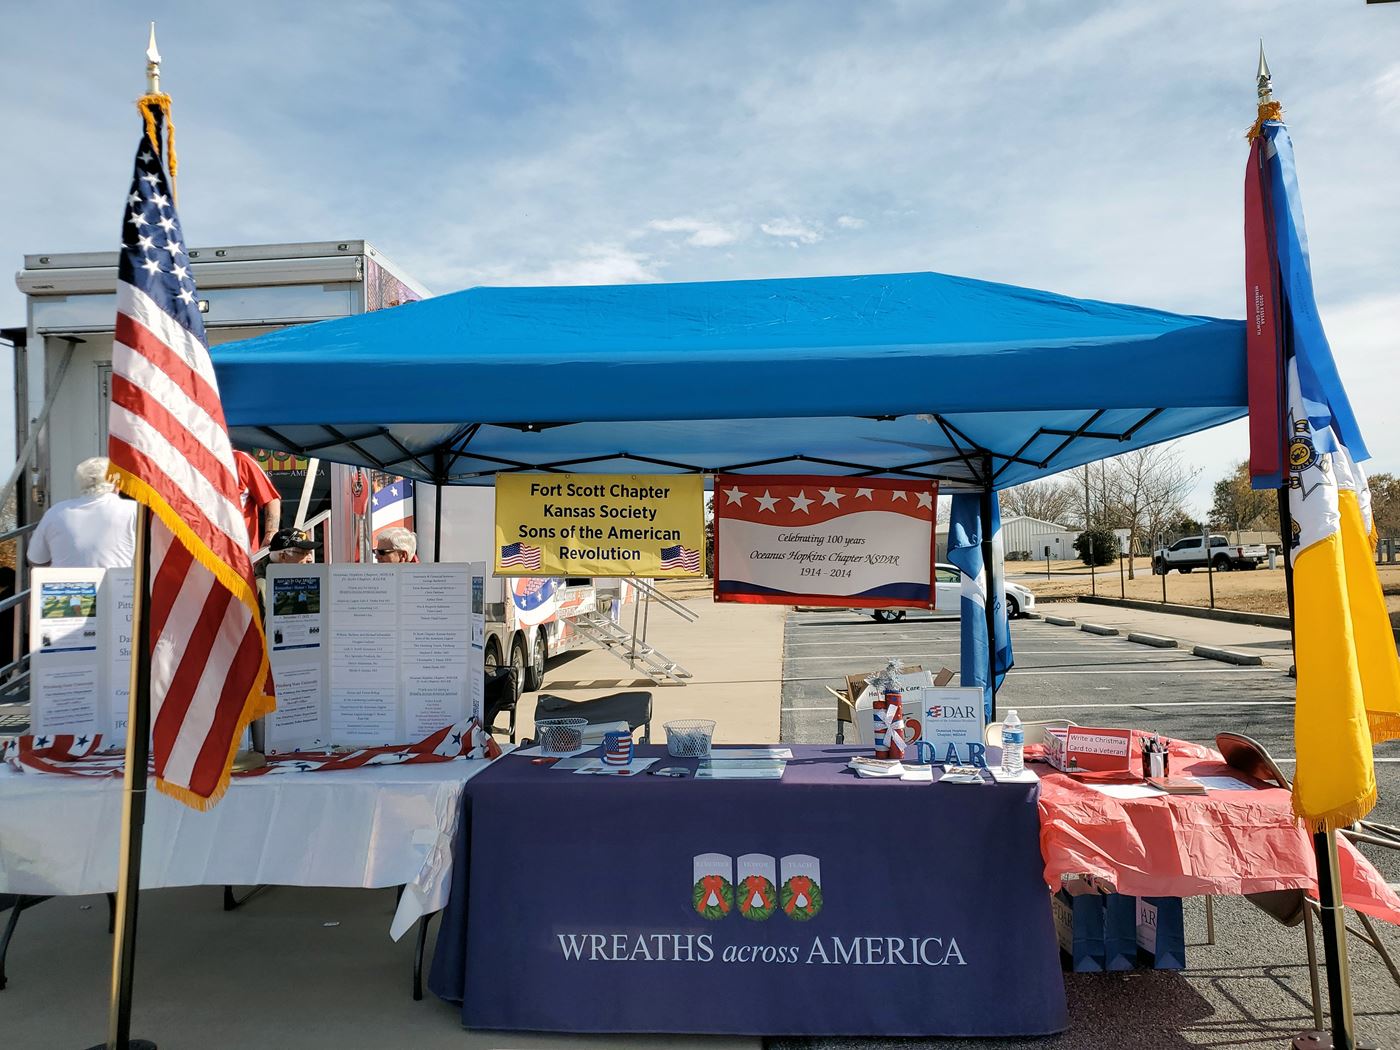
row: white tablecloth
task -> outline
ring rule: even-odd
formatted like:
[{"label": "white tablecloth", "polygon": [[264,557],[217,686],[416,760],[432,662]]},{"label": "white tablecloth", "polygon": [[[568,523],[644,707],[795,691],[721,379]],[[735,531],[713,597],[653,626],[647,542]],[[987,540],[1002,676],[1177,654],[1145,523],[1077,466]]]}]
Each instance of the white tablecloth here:
[{"label": "white tablecloth", "polygon": [[[480,759],[407,766],[376,766],[347,771],[235,778],[222,801],[206,813],[192,810],[151,789],[148,793],[141,875],[142,888],[206,885],[280,885],[376,888],[406,885],[389,933],[396,940],[420,917],[445,907],[450,883],[452,848],[464,783],[491,763]],[[116,891],[123,781],[15,772],[0,765],[0,892],[33,895],[78,895]]]}]

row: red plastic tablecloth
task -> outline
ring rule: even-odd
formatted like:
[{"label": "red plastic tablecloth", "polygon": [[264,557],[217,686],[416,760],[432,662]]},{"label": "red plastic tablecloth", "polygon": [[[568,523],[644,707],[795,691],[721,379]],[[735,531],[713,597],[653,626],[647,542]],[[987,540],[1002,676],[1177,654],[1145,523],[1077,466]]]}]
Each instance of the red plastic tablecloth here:
[{"label": "red plastic tablecloth", "polygon": [[[1111,884],[1119,893],[1140,896],[1236,895],[1279,889],[1307,888],[1316,897],[1316,869],[1312,838],[1292,814],[1289,791],[1264,786],[1227,765],[1217,751],[1181,741],[1170,741],[1172,774],[1227,776],[1255,784],[1256,791],[1211,791],[1205,796],[1166,795],[1139,799],[1117,799],[1094,789],[1086,783],[1039,763],[1032,767],[1040,776],[1041,845],[1047,884],[1058,888],[1064,875],[1088,875]],[[1338,837],[1343,900],[1349,907],[1400,926],[1400,900],[1375,868],[1353,846]]]}]

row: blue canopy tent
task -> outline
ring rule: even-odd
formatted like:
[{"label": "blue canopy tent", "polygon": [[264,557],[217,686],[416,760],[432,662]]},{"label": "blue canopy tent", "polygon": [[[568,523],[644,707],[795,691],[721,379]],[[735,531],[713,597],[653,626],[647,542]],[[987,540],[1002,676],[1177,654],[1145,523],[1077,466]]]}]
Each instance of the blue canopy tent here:
[{"label": "blue canopy tent", "polygon": [[948,490],[1002,488],[1238,418],[1246,413],[1244,323],[1087,300],[937,273],[605,287],[476,288],[371,314],[283,330],[213,349],[227,420],[237,443],[315,454],[440,484],[487,484],[500,471],[816,473],[934,479]]},{"label": "blue canopy tent", "polygon": [[[436,484],[484,484],[503,471],[575,471],[595,473],[807,473],[937,480],[945,490],[980,490],[983,564],[992,565],[992,491],[1238,418],[1247,412],[1244,323],[1087,300],[939,274],[911,274],[595,287],[477,288],[369,314],[279,331],[213,349],[224,409],[235,441],[385,470]],[[989,681],[996,681],[995,603],[985,603]]]}]

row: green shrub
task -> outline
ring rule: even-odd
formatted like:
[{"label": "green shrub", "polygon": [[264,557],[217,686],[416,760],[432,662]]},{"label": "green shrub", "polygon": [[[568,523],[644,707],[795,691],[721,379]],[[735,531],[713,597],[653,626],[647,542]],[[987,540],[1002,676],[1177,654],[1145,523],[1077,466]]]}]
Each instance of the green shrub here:
[{"label": "green shrub", "polygon": [[1079,554],[1082,562],[1087,565],[1098,566],[1110,564],[1119,557],[1118,537],[1109,529],[1101,527],[1095,527],[1082,532],[1073,544]]}]

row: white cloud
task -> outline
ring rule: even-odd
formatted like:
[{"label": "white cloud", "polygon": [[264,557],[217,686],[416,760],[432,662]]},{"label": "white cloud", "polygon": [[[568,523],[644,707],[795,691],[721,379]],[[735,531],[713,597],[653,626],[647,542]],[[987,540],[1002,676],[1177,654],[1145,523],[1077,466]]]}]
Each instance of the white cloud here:
[{"label": "white cloud", "polygon": [[1373,88],[1381,109],[1394,113],[1400,113],[1400,63],[1391,67],[1375,79]]},{"label": "white cloud", "polygon": [[772,237],[784,239],[803,244],[814,244],[822,240],[825,232],[820,225],[805,222],[795,218],[782,218],[759,224],[762,232]]},{"label": "white cloud", "polygon": [[655,261],[651,256],[614,244],[583,244],[572,254],[562,258],[531,262],[514,259],[461,271],[465,283],[504,286],[570,285],[606,285],[656,282],[660,280]]},{"label": "white cloud", "polygon": [[867,224],[866,220],[858,217],[847,215],[841,215],[836,220],[836,225],[841,228],[850,230],[854,230],[864,228]]},{"label": "white cloud", "polygon": [[691,218],[677,217],[678,218],[651,220],[646,227],[654,231],[666,233],[687,233],[686,243],[698,247],[719,247],[733,243],[739,238],[738,233],[732,228]]}]

